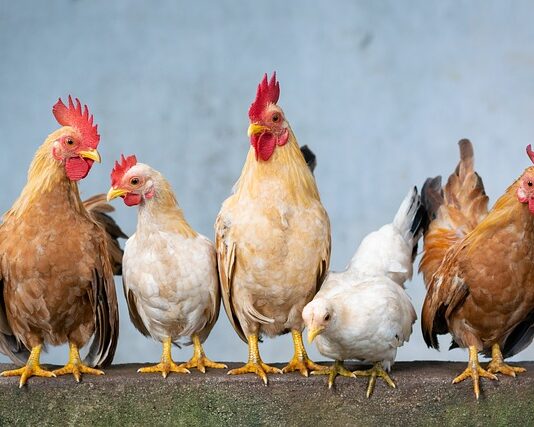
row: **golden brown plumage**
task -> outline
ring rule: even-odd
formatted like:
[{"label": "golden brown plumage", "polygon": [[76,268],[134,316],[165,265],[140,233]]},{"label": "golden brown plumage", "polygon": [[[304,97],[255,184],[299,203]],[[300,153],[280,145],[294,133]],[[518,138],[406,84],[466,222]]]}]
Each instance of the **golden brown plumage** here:
[{"label": "golden brown plumage", "polygon": [[[511,368],[503,363],[502,359],[513,355],[525,348],[532,340],[534,329],[534,289],[531,285],[534,280],[532,261],[534,254],[534,217],[525,201],[518,200],[518,191],[523,188],[529,189],[534,178],[534,167],[528,168],[518,180],[512,184],[484,218],[487,200],[481,181],[472,169],[472,149],[469,142],[463,141],[461,145],[462,159],[456,173],[451,176],[444,192],[444,200],[425,238],[425,253],[421,265],[427,287],[427,292],[422,311],[422,327],[425,340],[430,347],[438,348],[437,335],[451,332],[454,346],[469,347],[471,360],[478,371],[468,369],[455,381],[460,381],[470,376],[474,379],[475,394],[478,398],[478,375],[493,378],[496,371],[513,375],[521,368]],[[477,351],[493,355],[493,361],[487,372],[478,366]]]},{"label": "golden brown plumage", "polygon": [[[50,135],[38,150],[30,167],[26,186],[13,206],[5,215],[0,228],[0,299],[0,349],[16,363],[23,365],[30,349],[38,354],[43,344],[59,345],[68,341],[71,345],[71,356],[79,358],[78,349],[95,336],[86,360],[92,366],[107,366],[113,359],[118,337],[118,313],[111,260],[120,270],[120,249],[111,245],[114,237],[122,236],[122,232],[112,220],[106,219],[105,227],[113,233],[108,235],[102,225],[104,211],[110,211],[99,195],[84,204],[80,198],[76,181],[81,178],[77,168],[74,172],[64,165],[71,159],[84,161],[86,155],[98,159],[94,145],[85,149],[83,133],[72,127],[65,126]],[[32,372],[41,368],[29,359],[26,373],[21,374],[21,386]],[[90,368],[80,366],[77,372],[72,371],[76,378]],[[65,150],[66,161],[59,155]],[[88,173],[92,162],[84,172]],[[70,145],[77,146],[74,152]],[[16,375],[12,372],[3,375]]]},{"label": "golden brown plumage", "polygon": [[234,193],[224,202],[215,224],[217,253],[223,303],[231,323],[240,337],[249,344],[249,361],[244,367],[229,372],[233,374],[256,373],[267,383],[267,374],[280,371],[264,364],[259,356],[258,337],[262,334],[274,336],[292,331],[296,354],[283,372],[297,370],[307,376],[309,369],[319,369],[308,358],[302,343],[301,332],[303,328],[302,309],[313,297],[319,288],[328,269],[330,257],[330,226],[327,214],[321,203],[315,181],[282,110],[276,104],[280,91],[274,75],[268,84],[266,76],[259,87],[257,96],[249,111],[251,147],[240,177],[234,188]]}]

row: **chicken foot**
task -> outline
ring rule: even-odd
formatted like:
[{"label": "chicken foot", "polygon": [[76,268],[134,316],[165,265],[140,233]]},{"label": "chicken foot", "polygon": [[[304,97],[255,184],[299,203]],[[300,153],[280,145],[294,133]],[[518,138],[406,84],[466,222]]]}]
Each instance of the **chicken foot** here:
[{"label": "chicken foot", "polygon": [[64,375],[69,374],[73,374],[76,382],[80,382],[81,378],[81,374],[104,375],[104,371],[96,369],[84,365],[80,357],[79,350],[76,344],[69,342],[69,360],[67,364],[62,368],[53,371],[56,376]]},{"label": "chicken foot", "polygon": [[180,367],[187,368],[194,368],[196,367],[199,372],[206,373],[206,367],[211,368],[219,369],[223,369],[227,368],[227,365],[221,363],[217,363],[212,361],[206,357],[199,337],[196,333],[192,337],[194,348],[194,353],[192,358],[187,362],[180,365]]},{"label": "chicken foot", "polygon": [[171,337],[166,337],[163,342],[163,350],[161,360],[159,364],[152,366],[142,368],[138,369],[137,373],[161,373],[164,379],[166,378],[170,372],[181,373],[190,373],[190,371],[186,368],[181,365],[177,365],[172,359],[171,349],[172,347],[172,342]]},{"label": "chicken foot", "polygon": [[294,344],[294,355],[290,362],[283,368],[282,372],[285,373],[296,371],[299,371],[303,376],[308,377],[310,371],[315,371],[328,370],[328,368],[317,364],[310,360],[308,356],[302,340],[302,335],[301,331],[295,330],[291,331]]},{"label": "chicken foot", "polygon": [[335,379],[338,375],[354,378],[357,376],[343,366],[343,362],[339,360],[336,360],[333,365],[329,368],[317,370],[311,372],[312,375],[329,375],[328,384],[328,388],[330,389],[333,387]]},{"label": "chicken foot", "polygon": [[381,362],[378,362],[374,364],[373,368],[366,370],[361,371],[359,370],[352,372],[356,376],[366,376],[370,377],[369,379],[367,391],[366,395],[369,399],[373,392],[376,382],[377,377],[382,378],[391,388],[396,388],[395,384],[387,372],[383,368]]},{"label": "chicken foot", "polygon": [[13,370],[3,371],[0,375],[4,377],[16,376],[20,376],[19,388],[26,384],[28,378],[34,376],[51,378],[49,377],[56,377],[56,373],[42,369],[40,365],[40,354],[42,349],[42,345],[39,345],[32,348],[31,353],[25,366],[21,368]]},{"label": "chicken foot", "polygon": [[458,383],[468,378],[472,378],[473,382],[473,387],[476,398],[478,400],[480,395],[480,391],[479,378],[481,377],[488,378],[493,380],[497,380],[497,377],[492,373],[483,369],[480,365],[478,359],[478,351],[476,346],[469,346],[469,358],[468,367],[458,376],[453,380],[453,384]]},{"label": "chicken foot", "polygon": [[270,366],[264,363],[261,358],[259,353],[258,338],[257,334],[253,334],[248,337],[249,354],[248,361],[243,367],[230,370],[227,375],[237,375],[249,373],[254,373],[262,379],[265,385],[268,385],[267,373],[281,374],[282,370]]},{"label": "chicken foot", "polygon": [[519,367],[511,366],[505,363],[503,357],[499,344],[493,344],[492,349],[492,361],[488,364],[487,371],[493,374],[498,373],[510,376],[515,377],[517,373],[527,372],[525,368]]}]

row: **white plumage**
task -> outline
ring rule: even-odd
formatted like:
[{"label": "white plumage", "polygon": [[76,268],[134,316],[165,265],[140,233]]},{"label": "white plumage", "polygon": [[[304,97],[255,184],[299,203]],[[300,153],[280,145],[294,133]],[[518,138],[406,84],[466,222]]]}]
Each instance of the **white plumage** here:
[{"label": "white plumage", "polygon": [[[123,284],[131,320],[136,328],[143,334],[163,343],[163,353],[161,363],[153,367],[142,368],[140,372],[161,372],[164,377],[170,372],[186,373],[190,367],[196,367],[203,373],[206,367],[222,368],[226,366],[212,362],[206,358],[201,345],[209,334],[219,314],[220,296],[215,246],[210,240],[194,231],[186,221],[169,184],[161,174],[145,164],[137,163],[124,172],[118,164],[116,174],[125,174],[110,191],[110,197],[124,196],[127,205],[139,205],[137,231],[126,242],[123,260]],[[178,366],[171,360],[171,343],[194,344],[194,356],[188,363]],[[129,161],[124,161],[124,169]]]},{"label": "white plumage", "polygon": [[[409,192],[402,203],[392,223],[386,225],[366,236],[344,272],[329,272],[322,287],[313,300],[303,309],[303,317],[309,332],[309,338],[313,339],[317,336],[316,343],[319,350],[324,356],[340,361],[352,359],[374,364],[379,362],[384,369],[389,370],[395,359],[398,347],[408,340],[412,331],[412,326],[416,319],[416,313],[404,288],[404,282],[412,277],[413,267],[413,257],[418,240],[422,234],[423,218],[424,214],[416,187]],[[383,376],[378,370],[375,375]]]}]

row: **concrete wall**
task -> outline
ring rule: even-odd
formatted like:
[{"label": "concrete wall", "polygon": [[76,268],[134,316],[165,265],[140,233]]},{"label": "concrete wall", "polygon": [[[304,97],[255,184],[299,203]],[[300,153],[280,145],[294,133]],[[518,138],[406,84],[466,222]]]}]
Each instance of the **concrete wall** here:
[{"label": "concrete wall", "polygon": [[[282,90],[280,102],[301,144],[309,144],[318,154],[317,180],[332,222],[333,242],[332,268],[343,268],[365,234],[390,220],[410,185],[421,184],[428,175],[449,174],[457,162],[457,139],[468,136],[475,142],[477,165],[493,202],[529,163],[523,148],[534,139],[534,27],[531,22],[534,5],[526,0],[509,3],[494,1],[340,1],[336,2],[280,1],[221,1],[213,2],[102,0],[52,0],[41,2],[2,0],[0,6],[0,211],[8,210],[24,183],[27,167],[36,148],[57,125],[49,110],[58,97],[73,94],[91,107],[101,132],[103,161],[81,185],[84,196],[108,190],[111,164],[122,153],[136,153],[139,159],[161,170],[171,181],[188,218],[196,229],[212,238],[214,218],[240,172],[248,147],[246,133],[248,108],[263,72],[277,70]],[[121,337],[116,361],[125,362],[158,359],[160,346],[142,337],[130,324],[121,296]],[[214,359],[239,360],[246,358],[246,349],[231,329],[223,312],[208,342],[206,351]],[[417,323],[411,342],[399,351],[399,359],[465,359],[461,350],[440,353],[426,349]],[[292,350],[288,336],[264,342],[261,350],[266,361],[288,360]],[[129,234],[135,230],[136,212],[117,203],[117,218]],[[420,276],[407,286],[419,312],[424,292]],[[65,361],[66,348],[52,350],[44,360]],[[190,348],[177,352],[177,359],[189,358]],[[519,355],[522,359],[534,357],[532,348]]]}]

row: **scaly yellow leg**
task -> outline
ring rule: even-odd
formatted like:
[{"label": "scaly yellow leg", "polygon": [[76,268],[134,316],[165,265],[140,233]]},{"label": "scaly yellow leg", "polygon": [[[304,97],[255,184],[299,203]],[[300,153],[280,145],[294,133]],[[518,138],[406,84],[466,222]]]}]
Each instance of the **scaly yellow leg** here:
[{"label": "scaly yellow leg", "polygon": [[220,363],[216,363],[207,358],[205,355],[200,339],[197,334],[192,335],[192,340],[194,347],[194,353],[192,358],[187,362],[180,365],[180,367],[187,368],[192,368],[196,367],[200,372],[205,373],[206,369],[205,368],[225,369],[228,367],[224,364]]},{"label": "scaly yellow leg", "polygon": [[252,334],[247,338],[249,350],[248,362],[242,368],[233,369],[228,372],[229,375],[237,375],[249,373],[253,373],[260,376],[266,386],[268,384],[267,373],[274,373],[281,374],[282,372],[280,369],[269,366],[262,361],[260,356],[258,342],[258,337],[256,334]]},{"label": "scaly yellow leg", "polygon": [[345,368],[342,361],[336,360],[332,366],[332,367],[311,372],[312,375],[329,375],[328,384],[328,389],[332,388],[334,384],[335,378],[339,375],[347,377],[355,378],[356,376],[355,374]]},{"label": "scaly yellow leg", "polygon": [[476,346],[469,346],[469,358],[468,367],[458,376],[453,380],[453,384],[458,383],[468,378],[472,378],[474,391],[477,400],[479,399],[480,391],[479,378],[482,377],[488,378],[493,380],[497,380],[497,377],[493,374],[483,369],[480,365],[478,359],[478,352]]},{"label": "scaly yellow leg", "polygon": [[505,363],[503,357],[502,353],[498,344],[494,344],[492,347],[492,359],[488,366],[487,371],[493,374],[497,373],[501,373],[509,376],[516,377],[516,374],[519,373],[526,372],[526,368],[511,366]]},{"label": "scaly yellow leg", "polygon": [[367,398],[369,398],[373,393],[376,382],[377,377],[383,378],[386,383],[392,388],[396,388],[396,385],[388,374],[383,368],[381,362],[378,362],[374,364],[373,368],[367,370],[361,371],[353,371],[354,375],[359,376],[370,376],[367,390]]},{"label": "scaly yellow leg", "polygon": [[301,331],[296,330],[292,330],[292,336],[294,344],[294,355],[290,362],[283,368],[283,372],[286,373],[296,371],[298,370],[302,375],[308,377],[309,371],[314,371],[329,370],[329,368],[324,366],[319,365],[310,360],[308,356],[303,343]]},{"label": "scaly yellow leg", "polygon": [[81,374],[104,375],[103,371],[89,367],[83,364],[82,360],[81,360],[78,347],[73,343],[69,341],[69,360],[66,365],[62,368],[55,370],[54,374],[58,376],[63,375],[69,374],[73,374],[76,382],[80,382],[81,378]]},{"label": "scaly yellow leg", "polygon": [[167,337],[163,342],[163,350],[161,360],[159,364],[152,366],[141,368],[136,372],[143,373],[161,373],[164,379],[166,378],[170,372],[181,373],[191,373],[187,368],[177,365],[172,359],[171,349],[172,347],[172,341],[170,337]]},{"label": "scaly yellow leg", "polygon": [[31,353],[25,366],[18,369],[5,371],[0,374],[0,376],[8,377],[13,376],[20,376],[19,388],[26,384],[28,378],[32,376],[45,377],[56,377],[56,375],[52,372],[44,370],[40,366],[40,355],[42,348],[42,344],[32,348]]}]

